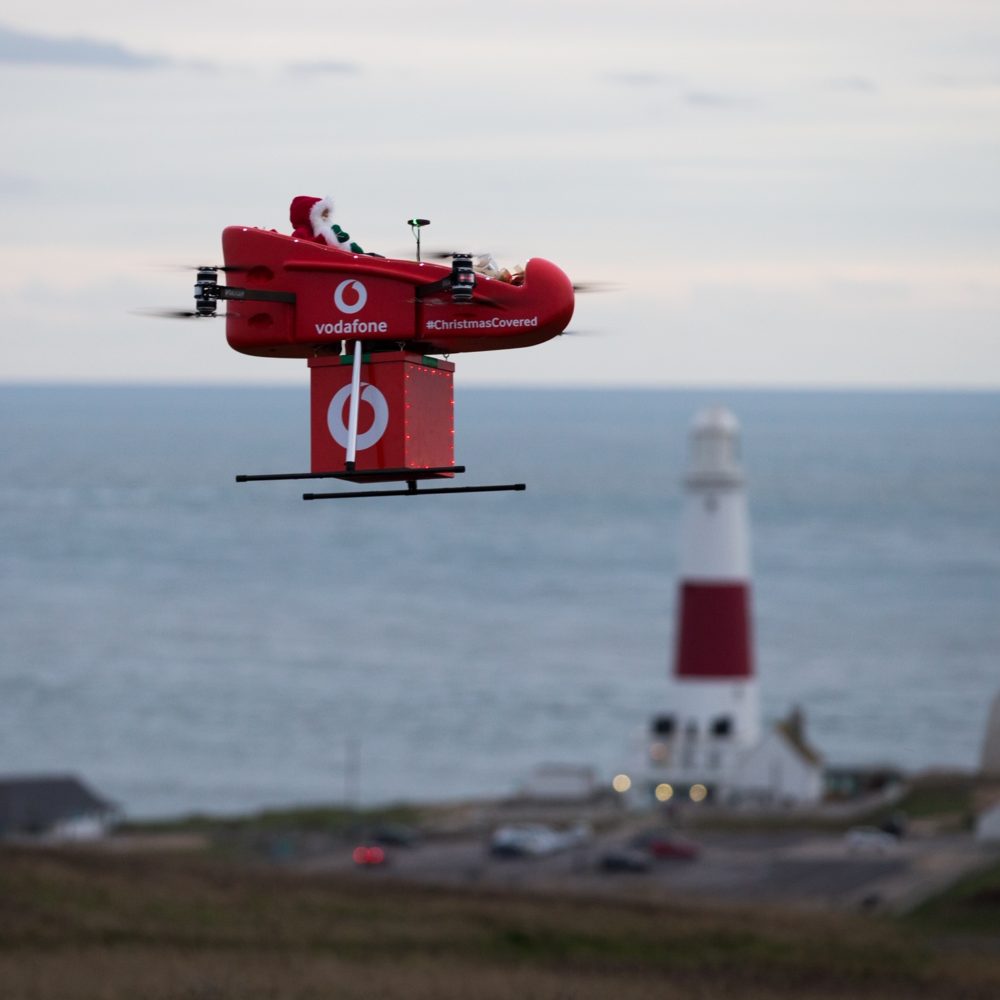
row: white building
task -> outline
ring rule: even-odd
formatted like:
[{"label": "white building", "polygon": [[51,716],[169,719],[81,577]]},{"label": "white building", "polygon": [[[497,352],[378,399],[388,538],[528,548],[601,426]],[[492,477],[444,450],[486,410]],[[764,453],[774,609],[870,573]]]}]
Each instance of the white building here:
[{"label": "white building", "polygon": [[805,741],[803,716],[800,710],[793,710],[789,717],[767,730],[759,743],[740,757],[736,763],[732,780],[727,789],[727,796],[732,802],[762,806],[787,806],[819,802],[824,792],[824,773],[821,756]]},{"label": "white building", "polygon": [[981,752],[980,771],[984,777],[1000,778],[1000,693],[993,700],[988,718]]},{"label": "white building", "polygon": [[978,841],[990,843],[1000,843],[1000,801],[979,814],[976,820],[975,836]]},{"label": "white building", "polygon": [[676,793],[726,802],[805,803],[818,801],[823,791],[822,765],[817,754],[805,743],[801,712],[767,731],[762,730],[754,655],[749,524],[743,471],[740,461],[739,423],[730,412],[718,406],[702,411],[694,418],[683,506],[675,640],[670,680],[664,709],[653,718],[640,785],[662,799]]}]

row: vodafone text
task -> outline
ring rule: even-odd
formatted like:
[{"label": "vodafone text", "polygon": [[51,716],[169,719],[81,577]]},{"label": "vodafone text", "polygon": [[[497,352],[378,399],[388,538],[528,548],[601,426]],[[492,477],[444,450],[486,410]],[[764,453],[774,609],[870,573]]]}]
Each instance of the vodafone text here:
[{"label": "vodafone text", "polygon": [[374,333],[386,333],[388,329],[388,323],[384,321],[369,321],[355,319],[351,320],[340,320],[336,322],[315,323],[316,335],[335,334]]}]

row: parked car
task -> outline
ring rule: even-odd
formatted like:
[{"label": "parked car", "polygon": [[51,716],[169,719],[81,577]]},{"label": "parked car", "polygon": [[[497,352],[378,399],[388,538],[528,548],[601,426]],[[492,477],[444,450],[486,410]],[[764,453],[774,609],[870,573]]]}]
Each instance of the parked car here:
[{"label": "parked car", "polygon": [[845,842],[849,851],[860,853],[873,853],[882,854],[892,852],[898,846],[898,836],[873,826],[861,826],[852,828],[845,833]]},{"label": "parked car", "polygon": [[387,864],[387,857],[385,849],[379,845],[367,844],[363,844],[354,848],[352,854],[352,858],[356,866],[363,868],[371,868],[381,866]]},{"label": "parked car", "polygon": [[905,836],[908,824],[908,819],[906,814],[901,811],[895,811],[886,819],[880,824],[879,829],[900,838]]},{"label": "parked car", "polygon": [[700,847],[695,843],[680,837],[670,831],[653,830],[641,833],[632,838],[630,845],[635,849],[647,852],[652,858],[663,859],[694,860],[700,855]]},{"label": "parked car", "polygon": [[580,845],[590,838],[590,829],[584,825],[579,825],[563,830],[558,830],[543,824],[526,824],[502,826],[493,833],[490,843],[490,853],[499,857],[513,857],[542,856],[557,853]]},{"label": "parked car", "polygon": [[415,845],[420,839],[419,831],[414,827],[404,824],[387,823],[377,826],[372,829],[369,839],[375,843],[383,846],[408,847]]},{"label": "parked car", "polygon": [[522,824],[499,827],[493,834],[490,841],[490,853],[499,857],[514,857],[537,856],[553,853],[556,848],[555,832],[550,828],[542,824]]},{"label": "parked car", "polygon": [[639,873],[647,871],[651,868],[652,862],[649,854],[643,851],[628,847],[611,848],[602,854],[598,863],[601,870],[608,872],[624,872]]}]

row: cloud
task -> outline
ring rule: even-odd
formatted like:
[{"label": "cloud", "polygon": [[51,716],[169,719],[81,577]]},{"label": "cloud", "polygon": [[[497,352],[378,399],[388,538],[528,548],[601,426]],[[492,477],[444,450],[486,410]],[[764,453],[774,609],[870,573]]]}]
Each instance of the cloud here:
[{"label": "cloud", "polygon": [[163,57],[132,52],[120,45],[81,37],[61,38],[22,32],[0,25],[0,63],[31,65],[70,66],[92,68],[143,69],[166,65],[170,61]]},{"label": "cloud", "polygon": [[679,81],[679,77],[647,71],[639,70],[635,71],[623,71],[606,74],[601,78],[616,85],[643,88],[676,85]]},{"label": "cloud", "polygon": [[299,75],[352,75],[361,73],[361,68],[356,64],[343,61],[328,61],[305,62],[288,65],[288,72]]},{"label": "cloud", "polygon": [[[624,86],[636,89],[652,90],[657,89],[669,89],[675,92],[680,91],[686,82],[683,77],[643,70],[621,71],[604,74],[601,79],[616,86]],[[691,106],[709,109],[743,109],[753,107],[755,102],[750,98],[719,91],[696,89],[689,89],[680,93],[680,101]]]},{"label": "cloud", "polygon": [[710,109],[740,109],[752,107],[754,103],[751,99],[721,92],[695,90],[684,93],[682,99],[686,104],[696,107]]},{"label": "cloud", "polygon": [[952,90],[982,90],[991,91],[1000,89],[1000,75],[988,74],[936,74],[928,77],[928,81],[931,86]]},{"label": "cloud", "polygon": [[37,182],[27,175],[0,169],[0,199],[11,198],[21,198],[36,193],[39,189]]},{"label": "cloud", "polygon": [[869,302],[874,303],[883,302],[888,303],[910,301],[913,297],[913,287],[904,280],[884,280],[863,278],[837,277],[828,281],[827,287],[834,297],[840,300],[849,299],[860,303]]},{"label": "cloud", "polygon": [[862,76],[842,76],[828,79],[824,82],[828,89],[843,92],[859,94],[876,94],[879,88],[875,81],[868,77]]}]

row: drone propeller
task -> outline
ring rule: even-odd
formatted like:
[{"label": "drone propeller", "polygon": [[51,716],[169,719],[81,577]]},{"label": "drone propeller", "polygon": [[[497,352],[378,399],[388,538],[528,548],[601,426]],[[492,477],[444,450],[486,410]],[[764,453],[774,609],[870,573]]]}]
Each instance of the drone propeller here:
[{"label": "drone propeller", "polygon": [[187,271],[208,271],[230,273],[247,273],[250,269],[249,267],[237,265],[206,265],[198,266],[182,264],[172,266],[176,269]]},{"label": "drone propeller", "polygon": [[204,314],[189,310],[176,310],[152,308],[131,310],[131,314],[141,316],[155,318],[182,319],[211,319],[226,318],[227,313]]},{"label": "drone propeller", "polygon": [[[573,282],[573,291],[578,294],[586,294],[610,292],[617,290],[619,286],[614,282],[594,281]],[[424,251],[424,259],[451,260],[462,252],[456,251]],[[473,254],[474,258],[483,255]]]},{"label": "drone propeller", "polygon": [[[485,251],[435,250],[429,250],[423,249],[421,260],[447,261],[452,259],[457,256],[470,255],[474,258],[493,256],[498,257],[496,250],[489,254]],[[406,259],[409,254],[408,250],[395,255],[400,259]]]},{"label": "drone propeller", "polygon": [[[431,251],[425,251],[424,256],[431,259],[440,260],[446,260],[451,259],[463,253],[468,253],[468,251],[453,251],[433,250]],[[482,256],[473,254],[473,256]]]}]

